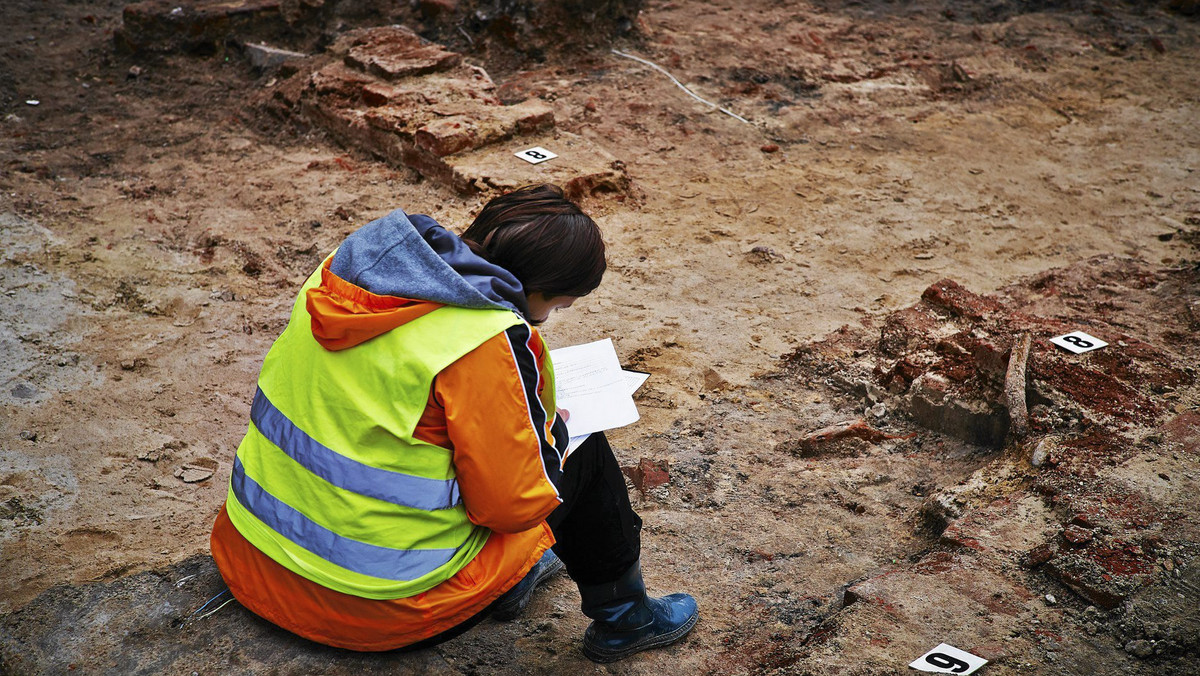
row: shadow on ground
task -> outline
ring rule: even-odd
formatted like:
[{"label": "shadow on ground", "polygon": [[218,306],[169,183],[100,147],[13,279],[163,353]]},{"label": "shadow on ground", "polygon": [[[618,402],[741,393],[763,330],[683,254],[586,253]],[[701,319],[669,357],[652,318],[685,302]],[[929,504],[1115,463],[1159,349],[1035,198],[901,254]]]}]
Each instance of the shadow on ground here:
[{"label": "shadow on ground", "polygon": [[[360,654],[324,647],[282,631],[244,609],[235,601],[220,607],[229,596],[226,592],[202,610],[206,602],[226,589],[211,557],[196,556],[170,567],[106,582],[52,588],[5,620],[0,645],[0,674],[58,673],[167,674],[256,672],[285,673],[360,674],[395,673],[398,668],[425,673],[454,672],[434,649],[408,654]],[[220,606],[212,616],[204,615]]]}]

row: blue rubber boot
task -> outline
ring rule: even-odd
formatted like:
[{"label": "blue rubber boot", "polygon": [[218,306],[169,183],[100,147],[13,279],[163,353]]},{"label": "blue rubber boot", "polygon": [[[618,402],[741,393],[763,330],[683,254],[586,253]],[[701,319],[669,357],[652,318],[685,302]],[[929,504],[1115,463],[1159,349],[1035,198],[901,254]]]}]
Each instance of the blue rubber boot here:
[{"label": "blue rubber boot", "polygon": [[582,648],[585,656],[594,661],[604,663],[620,660],[644,650],[666,646],[679,641],[689,633],[699,619],[696,601],[688,594],[673,594],[660,598],[647,597],[639,564],[635,563],[622,577],[609,584],[580,586],[583,613],[594,620],[585,631]]},{"label": "blue rubber boot", "polygon": [[523,579],[501,596],[493,605],[492,617],[501,621],[510,621],[518,617],[524,610],[528,604],[536,587],[542,582],[563,569],[564,565],[552,550],[546,550],[545,554],[530,570]]}]

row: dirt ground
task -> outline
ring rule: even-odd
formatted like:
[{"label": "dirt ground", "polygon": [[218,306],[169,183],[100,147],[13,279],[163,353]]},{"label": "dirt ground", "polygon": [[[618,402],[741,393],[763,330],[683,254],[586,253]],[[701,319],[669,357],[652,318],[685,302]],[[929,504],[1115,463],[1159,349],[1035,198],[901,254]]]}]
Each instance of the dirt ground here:
[{"label": "dirt ground", "polygon": [[[872,331],[943,277],[983,294],[1105,254],[1160,271],[1194,268],[1200,213],[1200,23],[1157,2],[717,2],[651,0],[613,45],[591,44],[529,62],[467,55],[512,96],[537,96],[553,105],[559,128],[585,137],[624,162],[631,193],[586,198],[609,246],[609,272],[601,289],[545,325],[552,348],[611,336],[624,362],[653,374],[638,396],[641,422],[610,434],[624,464],[666,462],[671,481],[633,494],[646,523],[644,568],[653,591],[691,591],[701,603],[702,621],[684,645],[607,667],[594,666],[577,653],[584,622],[569,580],[555,580],[518,623],[488,623],[434,652],[367,659],[292,641],[231,606],[198,627],[183,619],[221,586],[202,556],[247,419],[258,367],[307,273],[353,229],[399,206],[461,230],[483,203],[334,142],[318,129],[296,129],[266,115],[258,103],[277,77],[253,70],[235,49],[207,54],[118,52],[113,41],[125,3],[119,0],[4,0],[0,10],[0,404],[0,612],[8,616],[0,672],[203,673],[896,673],[941,641],[992,654],[984,673],[1200,673],[1195,657],[1136,655],[1120,625],[1139,603],[1104,615],[1060,582],[1026,571],[1020,610],[1006,615],[1008,638],[980,636],[961,618],[900,613],[865,637],[830,622],[848,586],[938,547],[921,522],[925,496],[961,484],[994,459],[993,453],[921,430],[898,411],[879,423],[895,434],[921,433],[925,451],[877,452],[869,460],[765,458],[782,442],[865,413],[862,404],[824,388],[823,370],[797,371],[796,351],[844,326]],[[48,629],[100,588],[131,596],[133,605],[88,616],[88,627]],[[651,60],[747,123],[689,98],[660,72],[609,52],[610,46]],[[1184,434],[1170,475],[1200,477],[1195,437]],[[146,608],[145,621],[181,623],[181,632],[149,633],[139,648],[134,609]],[[1193,571],[1195,515],[1186,513],[1177,566]],[[1195,382],[1161,403],[1180,415],[1197,410]],[[1165,471],[1124,458],[1118,468],[1128,480]],[[1186,322],[1175,355],[1197,355],[1194,325]],[[1196,312],[1194,280],[1172,302]],[[1066,648],[1048,647],[1039,625],[1046,622]],[[190,595],[181,580],[192,573],[205,584]],[[859,510],[861,487],[884,486]],[[1191,572],[1180,592],[1200,598]],[[1186,493],[1169,493],[1163,504],[1187,504]]]}]

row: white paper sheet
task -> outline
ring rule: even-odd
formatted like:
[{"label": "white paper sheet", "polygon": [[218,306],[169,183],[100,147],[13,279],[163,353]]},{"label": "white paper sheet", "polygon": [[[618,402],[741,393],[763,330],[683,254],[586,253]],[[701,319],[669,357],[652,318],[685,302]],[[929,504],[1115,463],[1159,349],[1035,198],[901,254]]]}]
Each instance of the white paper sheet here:
[{"label": "white paper sheet", "polygon": [[628,388],[628,392],[631,397],[649,377],[650,374],[636,371],[623,370],[622,374]]},{"label": "white paper sheet", "polygon": [[631,395],[646,379],[645,375],[622,371],[611,338],[590,343],[552,350],[550,354],[554,366],[557,406],[570,412],[567,426],[572,439],[568,449],[573,451],[589,434],[630,424],[641,418]]},{"label": "white paper sheet", "polygon": [[[622,375],[631,397],[649,377],[648,373],[633,371],[623,370]],[[589,437],[591,433],[588,433],[570,437],[567,452],[572,452]]]}]

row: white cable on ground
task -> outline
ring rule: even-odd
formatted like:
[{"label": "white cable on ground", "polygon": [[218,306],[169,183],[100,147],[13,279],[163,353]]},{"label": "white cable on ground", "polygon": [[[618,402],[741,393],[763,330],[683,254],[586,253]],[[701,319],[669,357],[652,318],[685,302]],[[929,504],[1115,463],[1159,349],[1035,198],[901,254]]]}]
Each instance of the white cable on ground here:
[{"label": "white cable on ground", "polygon": [[180,626],[181,628],[186,625],[194,619],[199,620],[210,616],[235,600],[232,596],[213,610],[198,617],[195,616],[202,611],[218,599],[231,592],[227,587],[211,598],[199,608],[193,611],[188,617],[184,619]]},{"label": "white cable on ground", "polygon": [[206,613],[195,618],[196,621],[206,618],[214,614],[237,599],[231,598],[223,603],[207,613]]},{"label": "white cable on ground", "polygon": [[612,53],[625,58],[631,59],[651,67],[665,75],[690,96],[698,101],[718,110],[746,124],[753,124],[744,118],[720,106],[697,95],[684,85],[670,73],[658,65],[645,59],[615,49],[611,49]]}]

